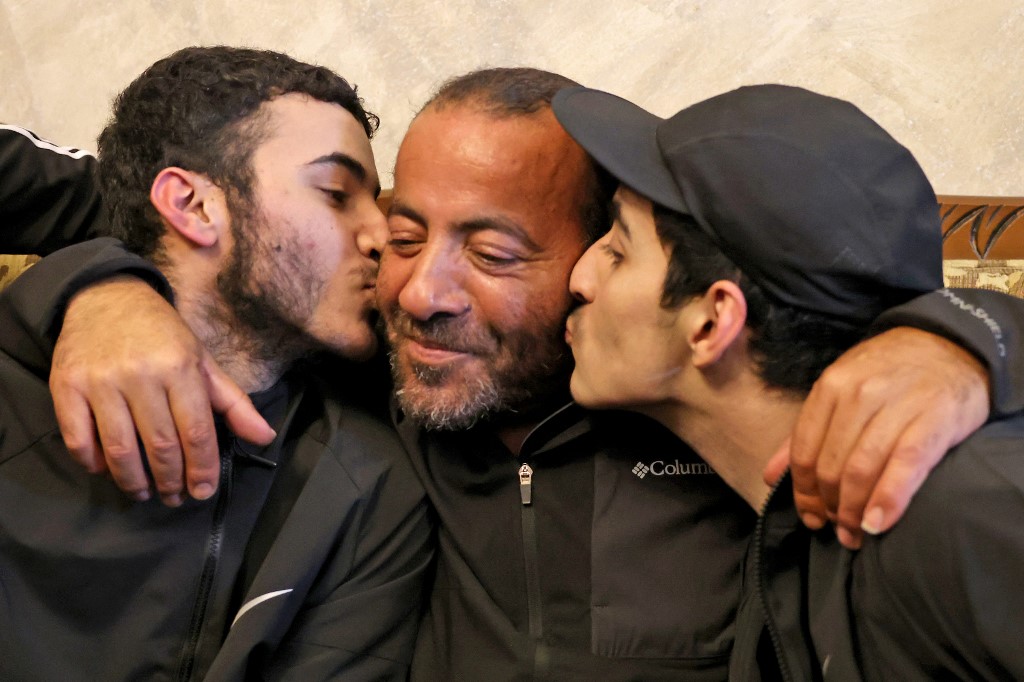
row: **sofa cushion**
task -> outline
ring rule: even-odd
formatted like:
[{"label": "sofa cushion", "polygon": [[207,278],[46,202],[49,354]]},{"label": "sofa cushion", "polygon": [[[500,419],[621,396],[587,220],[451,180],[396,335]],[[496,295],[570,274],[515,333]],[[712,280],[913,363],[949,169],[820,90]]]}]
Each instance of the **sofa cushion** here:
[{"label": "sofa cushion", "polygon": [[8,285],[22,272],[35,262],[39,260],[39,257],[34,255],[8,255],[0,254],[0,291]]},{"label": "sofa cushion", "polygon": [[945,286],[959,288],[979,288],[1001,291],[1024,299],[1024,260],[1003,260],[945,259],[943,263]]}]

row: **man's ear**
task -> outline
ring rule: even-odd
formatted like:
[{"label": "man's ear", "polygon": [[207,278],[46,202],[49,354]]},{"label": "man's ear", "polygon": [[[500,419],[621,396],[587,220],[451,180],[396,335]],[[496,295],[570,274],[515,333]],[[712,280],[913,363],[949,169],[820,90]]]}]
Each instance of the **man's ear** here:
[{"label": "man's ear", "polygon": [[747,309],[745,297],[737,284],[728,280],[720,280],[713,283],[701,298],[696,301],[694,308],[696,316],[692,321],[689,336],[689,342],[692,352],[692,361],[696,367],[705,368],[719,361],[727,350],[738,340],[745,328]]},{"label": "man's ear", "polygon": [[152,204],[172,229],[189,241],[200,247],[210,247],[217,243],[222,230],[228,227],[228,213],[223,192],[204,175],[175,167],[169,167],[163,169],[156,177],[151,187],[150,198]]}]

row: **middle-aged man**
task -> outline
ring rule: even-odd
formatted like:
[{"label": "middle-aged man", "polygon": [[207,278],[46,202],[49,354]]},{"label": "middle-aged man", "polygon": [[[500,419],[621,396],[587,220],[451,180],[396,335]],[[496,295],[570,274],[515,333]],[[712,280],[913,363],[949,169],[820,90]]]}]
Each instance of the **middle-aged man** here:
[{"label": "middle-aged man", "polygon": [[[393,415],[441,521],[439,561],[431,602],[414,657],[413,677],[424,680],[563,679],[722,679],[729,654],[741,582],[739,567],[755,517],[716,475],[667,431],[652,434],[650,421],[622,414],[594,416],[568,403],[569,356],[561,329],[572,302],[567,289],[569,271],[590,240],[603,231],[606,187],[586,157],[555,121],[549,104],[556,91],[572,81],[534,69],[498,69],[473,73],[447,83],[414,120],[398,154],[390,231],[378,281],[378,299],[392,345],[398,399]],[[174,333],[146,336],[153,323],[162,331],[165,304],[122,311],[108,290],[82,292],[67,310],[57,388],[75,384],[67,368],[88,363],[112,334],[175,357],[180,341]],[[931,349],[927,342],[907,348],[888,334],[864,345],[878,351],[854,356],[861,376],[916,365]],[[1004,386],[1006,360],[972,337],[970,346],[995,369],[997,410],[1014,409],[1021,402],[1012,387]],[[924,303],[890,317],[938,328],[960,314]],[[933,384],[961,386],[970,368],[956,354]],[[965,430],[955,419],[940,419],[936,441],[961,437]],[[832,420],[841,432],[848,418],[859,433],[867,419],[855,406]],[[967,421],[982,422],[985,396],[970,395]],[[107,395],[123,396],[137,415],[149,406],[132,401],[131,390],[114,385]],[[935,402],[962,419],[947,395]],[[107,412],[107,396],[93,402],[95,413]],[[135,291],[136,283],[110,285]],[[123,328],[130,314],[139,322]],[[145,419],[138,426],[146,441]]]},{"label": "middle-aged man", "polygon": [[843,549],[830,529],[810,532],[797,519],[787,485],[773,492],[760,477],[766,462],[789,433],[810,387],[830,361],[861,338],[878,313],[941,285],[941,236],[932,187],[910,153],[850,103],[791,87],[768,85],[741,88],[693,105],[664,120],[608,93],[579,88],[558,93],[553,105],[561,124],[623,184],[616,195],[616,220],[610,232],[590,248],[574,269],[570,285],[582,302],[566,323],[576,364],[571,383],[573,397],[588,407],[625,408],[650,416],[689,442],[762,517],[751,548],[730,679],[1024,680],[1024,590],[1020,586],[1024,549],[1020,520],[1024,514],[1024,418],[1018,416],[990,424],[953,450],[932,472],[899,524],[885,536],[868,538],[857,554]]},{"label": "middle-aged man", "polygon": [[429,611],[419,638],[413,672],[420,679],[722,679],[739,583],[737,567],[752,521],[692,452],[663,438],[656,430],[620,415],[593,416],[566,402],[564,322],[570,303],[565,289],[570,267],[590,239],[603,229],[601,178],[554,120],[550,97],[567,82],[548,73],[496,71],[474,73],[446,84],[414,119],[399,150],[389,222],[390,235],[378,283],[378,301],[387,327],[396,384],[396,421],[440,518],[439,566]]},{"label": "middle-aged man", "polygon": [[[155,63],[117,97],[112,118],[100,137],[99,169],[112,228],[167,279],[182,318],[278,434],[263,448],[221,434],[219,492],[208,504],[190,500],[175,510],[154,501],[132,503],[108,480],[90,475],[74,464],[62,443],[47,385],[50,346],[45,342],[64,265],[60,256],[36,266],[0,295],[0,680],[72,680],[401,679],[407,674],[433,542],[424,494],[392,429],[346,394],[290,367],[312,348],[326,348],[346,358],[363,359],[375,350],[373,287],[387,226],[375,202],[379,186],[369,139],[376,124],[348,83],[336,74],[274,52],[220,47],[185,49]],[[7,126],[17,158],[4,161],[54,171],[42,179],[23,173],[2,179],[26,195],[39,185],[80,187],[67,165],[83,158]],[[95,203],[61,190],[40,215],[18,215],[21,196],[6,204],[15,220],[102,215]],[[103,260],[111,239],[83,245],[85,255]]]}]

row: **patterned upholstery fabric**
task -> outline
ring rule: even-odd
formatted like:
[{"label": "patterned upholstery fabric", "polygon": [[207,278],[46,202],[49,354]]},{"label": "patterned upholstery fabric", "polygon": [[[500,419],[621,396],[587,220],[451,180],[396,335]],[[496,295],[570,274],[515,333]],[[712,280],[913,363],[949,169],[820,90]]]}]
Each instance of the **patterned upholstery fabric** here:
[{"label": "patterned upholstery fabric", "polygon": [[38,260],[38,256],[30,255],[6,255],[0,254],[0,290],[3,290],[18,275]]},{"label": "patterned upholstery fabric", "polygon": [[979,288],[1001,291],[1024,299],[1024,260],[993,260],[949,259],[943,261],[944,279],[948,287]]}]

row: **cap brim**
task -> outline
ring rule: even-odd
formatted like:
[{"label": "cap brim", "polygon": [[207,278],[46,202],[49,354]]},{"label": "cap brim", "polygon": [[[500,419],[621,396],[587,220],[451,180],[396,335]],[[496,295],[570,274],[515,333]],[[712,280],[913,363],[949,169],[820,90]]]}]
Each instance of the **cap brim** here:
[{"label": "cap brim", "polygon": [[624,184],[658,204],[686,214],[690,212],[663,158],[657,142],[657,127],[663,120],[628,101],[606,92],[579,87],[561,89],[553,98],[552,106],[555,116],[568,133],[603,167]]}]

